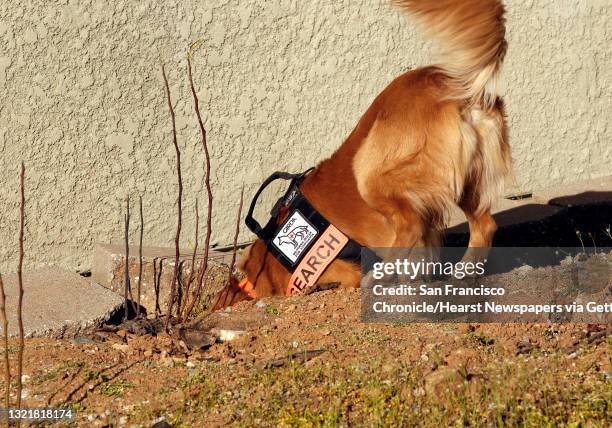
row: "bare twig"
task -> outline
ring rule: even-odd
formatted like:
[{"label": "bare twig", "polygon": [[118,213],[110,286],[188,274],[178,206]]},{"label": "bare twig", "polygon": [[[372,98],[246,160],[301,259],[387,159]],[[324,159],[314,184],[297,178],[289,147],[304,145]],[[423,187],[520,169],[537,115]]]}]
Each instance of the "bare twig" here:
[{"label": "bare twig", "polygon": [[[612,333],[612,327],[607,327],[600,331],[592,333],[587,337],[586,342],[587,345],[598,344],[606,340]],[[565,348],[564,351],[568,354],[575,352],[577,352],[584,343],[578,342],[570,346]]]},{"label": "bare twig", "polygon": [[60,386],[47,398],[46,402],[47,406],[51,406],[53,400],[57,395],[60,392],[65,389],[70,385],[71,385],[76,378],[82,371],[85,366],[85,363],[78,363],[77,368],[70,376],[68,373],[63,374],[68,377],[68,380]]},{"label": "bare twig", "polygon": [[233,272],[235,267],[237,248],[237,243],[240,230],[241,213],[243,206],[243,201],[244,187],[241,188],[240,198],[238,210],[236,222],[235,232],[233,244],[232,257],[231,262],[229,268],[229,272],[228,283],[230,283]]},{"label": "bare twig", "polygon": [[206,170],[205,173],[205,184],[207,192],[208,201],[207,210],[207,218],[206,222],[207,226],[206,235],[204,243],[204,249],[203,258],[201,264],[197,286],[193,293],[193,297],[185,313],[185,319],[187,319],[200,298],[202,290],[204,279],[208,266],[208,261],[211,233],[212,211],[213,197],[210,182],[210,156],[207,143],[207,136],[199,107],[199,101],[193,80],[191,58],[191,51],[187,57],[188,63],[188,74],[190,86],[193,97],[195,110],[201,135],[201,139],[205,157]]},{"label": "bare twig", "polygon": [[184,304],[184,292],[186,285],[184,280],[184,276],[183,271],[184,273],[185,260],[179,260],[179,267],[177,276],[176,299],[175,297],[176,309],[176,317],[180,323],[180,318]]},{"label": "bare twig", "polygon": [[124,235],[125,255],[124,278],[124,321],[128,319],[129,315],[128,300],[128,292],[130,288],[129,261],[129,235],[130,213],[130,199],[128,195],[126,198],[126,213],[124,217]]},{"label": "bare twig", "polygon": [[178,179],[178,192],[177,203],[178,207],[177,220],[177,226],[175,238],[175,261],[167,312],[165,323],[165,330],[168,331],[169,320],[171,316],[176,297],[176,288],[178,280],[180,252],[180,235],[182,224],[182,203],[183,183],[182,183],[180,151],[177,140],[176,122],[174,109],[173,109],[170,90],[164,66],[162,66],[162,72],[166,90],[167,101],[172,121],[173,142],[176,153],[176,163]]},{"label": "bare twig", "polygon": [[137,286],[137,316],[140,316],[141,308],[141,287],[143,271],[143,245],[144,225],[144,221],[142,200],[142,196],[139,196],[139,203],[140,225],[139,248],[139,270]]},{"label": "bare twig", "polygon": [[20,185],[20,218],[19,241],[19,257],[17,273],[19,290],[18,299],[17,315],[19,330],[19,346],[18,355],[17,378],[17,408],[21,408],[22,381],[24,344],[24,330],[22,313],[23,305],[23,297],[24,293],[23,284],[23,278],[24,242],[25,216],[25,188],[24,190],[25,167],[23,161],[21,164]]},{"label": "bare twig", "polygon": [[340,284],[339,282],[333,282],[329,283],[317,283],[313,286],[306,289],[304,293],[306,295],[312,294],[316,292],[320,292],[339,288]]},{"label": "bare twig", "polygon": [[[6,297],[4,285],[1,273],[0,276],[0,315],[2,316],[3,328],[4,350],[5,381],[6,389],[4,399],[4,407],[8,409],[10,406],[10,385],[11,381],[9,357],[8,334],[8,329],[9,325],[6,310]],[[7,427],[8,425],[8,419],[7,421]]]},{"label": "bare twig", "polygon": [[282,367],[288,365],[292,362],[298,363],[304,363],[326,352],[326,349],[317,349],[315,350],[306,350],[294,353],[282,358],[278,358],[262,362],[256,365],[259,368],[263,368],[265,369]]},{"label": "bare twig", "polygon": [[[184,294],[185,302],[184,309],[186,309],[188,303],[189,297],[189,292],[192,284],[195,278],[196,266],[196,258],[198,247],[199,225],[199,211],[198,200],[196,197],[195,204],[195,223],[194,244],[189,277],[186,285]],[[185,314],[183,313],[180,318],[179,322],[182,322],[183,318]]]},{"label": "bare twig", "polygon": [[161,282],[161,278],[164,258],[159,258],[159,268],[157,268],[157,258],[153,258],[154,274],[154,281],[155,303],[155,318],[157,318],[161,312],[159,301]]}]

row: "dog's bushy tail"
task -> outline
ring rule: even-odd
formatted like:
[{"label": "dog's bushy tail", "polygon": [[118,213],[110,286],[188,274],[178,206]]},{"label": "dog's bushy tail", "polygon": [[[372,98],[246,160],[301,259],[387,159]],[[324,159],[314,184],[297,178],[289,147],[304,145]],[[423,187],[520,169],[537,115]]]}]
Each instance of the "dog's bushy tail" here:
[{"label": "dog's bushy tail", "polygon": [[423,26],[428,36],[438,40],[442,45],[442,60],[440,65],[456,87],[453,96],[479,104],[486,108],[494,104],[497,96],[496,91],[497,78],[506,49],[504,8],[500,0],[393,0],[396,4],[415,16]]}]

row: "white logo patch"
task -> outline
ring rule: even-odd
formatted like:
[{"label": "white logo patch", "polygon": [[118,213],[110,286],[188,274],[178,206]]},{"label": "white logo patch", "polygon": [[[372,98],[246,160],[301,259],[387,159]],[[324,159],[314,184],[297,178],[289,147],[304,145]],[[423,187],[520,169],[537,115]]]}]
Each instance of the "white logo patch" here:
[{"label": "white logo patch", "polygon": [[284,224],[282,228],[273,239],[273,245],[277,248],[294,264],[300,256],[317,235],[318,231],[312,226],[300,212],[296,210]]}]

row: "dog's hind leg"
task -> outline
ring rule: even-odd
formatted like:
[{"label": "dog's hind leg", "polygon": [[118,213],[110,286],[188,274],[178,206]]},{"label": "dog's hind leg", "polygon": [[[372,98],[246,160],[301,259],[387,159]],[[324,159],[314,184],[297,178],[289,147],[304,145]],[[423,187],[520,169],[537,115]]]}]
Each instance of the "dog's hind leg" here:
[{"label": "dog's hind leg", "polygon": [[497,228],[496,222],[491,214],[491,205],[503,195],[505,181],[511,176],[511,162],[510,150],[507,140],[507,132],[502,101],[498,99],[493,110],[486,112],[474,107],[470,113],[470,119],[478,136],[478,150],[471,163],[471,167],[459,203],[460,207],[466,216],[469,224],[470,234],[469,247],[463,260],[482,260],[487,255]]},{"label": "dog's hind leg", "polygon": [[465,193],[459,204],[468,221],[470,236],[467,250],[462,261],[469,261],[473,262],[482,261],[487,255],[492,244],[494,235],[497,229],[496,223],[492,215],[490,206],[484,207],[480,206],[480,198],[478,194],[472,186],[468,186]]}]

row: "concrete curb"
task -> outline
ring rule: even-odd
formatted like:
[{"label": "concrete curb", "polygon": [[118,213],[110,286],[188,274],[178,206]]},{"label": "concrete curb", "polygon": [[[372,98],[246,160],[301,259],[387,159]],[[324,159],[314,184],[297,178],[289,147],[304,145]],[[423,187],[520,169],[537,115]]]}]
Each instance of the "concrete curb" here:
[{"label": "concrete curb", "polygon": [[[99,326],[110,318],[123,304],[121,297],[102,287],[91,283],[80,275],[55,267],[48,267],[26,273],[23,274],[24,285],[23,316],[25,336],[27,337],[71,338],[85,333]],[[14,336],[18,335],[17,314],[17,304],[18,286],[16,273],[3,277],[7,296],[7,313],[9,320],[9,335]]]},{"label": "concrete curb", "polygon": [[[165,311],[175,263],[175,249],[168,247],[143,247],[143,276],[141,286],[141,304],[150,313],[155,311],[156,300],[161,310]],[[91,281],[111,290],[119,295],[124,296],[125,249],[123,245],[97,244],[94,250]],[[225,282],[228,276],[228,266],[231,260],[231,252],[210,251],[209,255],[208,274],[206,279],[204,301],[211,295],[216,293]],[[135,301],[139,271],[139,249],[135,246],[130,246],[130,257],[128,263],[132,291]],[[192,252],[181,251],[180,260],[183,283],[186,283],[191,272]],[[200,265],[203,255],[200,251],[196,255],[196,267]],[[155,277],[158,277],[159,291],[155,289]]]}]

